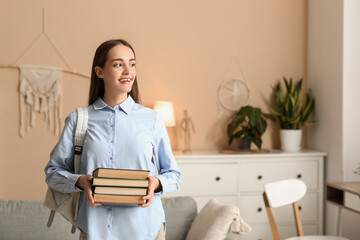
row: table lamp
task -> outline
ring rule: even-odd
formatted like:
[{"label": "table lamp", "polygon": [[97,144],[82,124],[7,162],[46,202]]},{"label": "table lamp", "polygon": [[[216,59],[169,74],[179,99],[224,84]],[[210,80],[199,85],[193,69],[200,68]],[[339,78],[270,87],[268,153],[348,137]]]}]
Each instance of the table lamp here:
[{"label": "table lamp", "polygon": [[174,111],[173,103],[168,101],[156,101],[154,106],[154,110],[159,113],[163,120],[166,127],[173,127],[176,125]]},{"label": "table lamp", "polygon": [[176,149],[176,140],[177,142],[176,135],[176,127],[175,129],[176,124],[173,103],[168,101],[156,101],[154,105],[154,111],[158,112],[163,120],[167,130],[170,142],[172,149]]}]

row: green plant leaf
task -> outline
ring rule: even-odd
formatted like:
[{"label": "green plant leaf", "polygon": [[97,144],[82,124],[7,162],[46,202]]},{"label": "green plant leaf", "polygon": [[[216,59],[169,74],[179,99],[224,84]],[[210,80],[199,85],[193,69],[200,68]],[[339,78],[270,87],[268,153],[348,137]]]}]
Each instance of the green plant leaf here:
[{"label": "green plant leaf", "polygon": [[274,88],[273,94],[275,102],[275,106],[272,108],[270,108],[271,113],[277,117],[279,121],[281,129],[298,129],[302,127],[308,120],[314,108],[314,100],[311,95],[311,91],[305,96],[307,96],[305,104],[303,106],[302,99],[302,88],[303,78],[299,79],[297,82],[293,82],[292,76],[289,79],[283,76],[283,82],[286,90],[284,94],[281,91],[281,86],[279,81]]},{"label": "green plant leaf", "polygon": [[266,119],[268,119],[272,121],[276,121],[276,117],[273,115],[277,115],[273,113],[274,114],[266,113],[262,113],[262,116]]},{"label": "green plant leaf", "polygon": [[242,137],[242,135],[246,132],[243,130],[241,130],[239,131],[234,134],[234,138],[236,138],[237,139]]},{"label": "green plant leaf", "polygon": [[258,123],[261,119],[261,110],[258,108],[253,108],[251,107],[247,109],[248,117],[250,125],[250,126],[255,127],[256,127]]},{"label": "green plant leaf", "polygon": [[256,137],[254,137],[251,139],[254,144],[256,145],[259,150],[261,150],[262,140],[263,139]]},{"label": "green plant leaf", "polygon": [[301,116],[302,119],[301,120],[303,124],[308,121],[309,118],[314,109],[315,105],[315,101],[313,98],[305,108],[302,113]]},{"label": "green plant leaf", "polygon": [[228,124],[227,129],[227,133],[229,137],[233,134],[234,130],[235,132],[236,130],[243,121],[245,121],[245,116],[242,114],[238,112],[237,114],[233,116],[232,121]]},{"label": "green plant leaf", "polygon": [[274,90],[274,98],[277,110],[281,115],[282,113],[282,109],[284,104],[284,100],[283,93],[281,91],[280,83],[279,83],[275,85]]},{"label": "green plant leaf", "polygon": [[[282,115],[281,114],[271,107],[270,106],[270,110],[272,113],[272,115],[270,113],[269,115],[274,116],[273,115],[278,116]],[[269,117],[269,119],[270,119],[270,118]]]},{"label": "green plant leaf", "polygon": [[[287,92],[290,92],[291,90],[291,82],[288,82],[286,78],[284,76],[283,79],[286,89]],[[291,81],[291,78],[290,79]]]},{"label": "green plant leaf", "polygon": [[260,136],[262,136],[264,133],[267,127],[267,121],[263,118],[261,118],[259,123],[257,127],[257,131],[258,131]]},{"label": "green plant leaf", "polygon": [[301,93],[302,85],[302,83],[303,79],[300,79],[297,83],[295,89],[296,87],[296,90],[300,93]]},{"label": "green plant leaf", "polygon": [[[227,126],[227,132],[229,139],[228,144],[230,145],[234,139],[244,138],[245,139],[249,139],[256,142],[261,148],[261,136],[265,131],[267,127],[267,123],[261,112],[260,108],[256,108],[249,105],[243,107],[231,117],[230,121]],[[270,116],[274,118],[273,115]]]},{"label": "green plant leaf", "polygon": [[228,145],[230,145],[234,139],[238,139],[238,138],[242,137],[243,133],[244,135],[244,130],[239,130],[241,131],[238,131],[229,137]]}]

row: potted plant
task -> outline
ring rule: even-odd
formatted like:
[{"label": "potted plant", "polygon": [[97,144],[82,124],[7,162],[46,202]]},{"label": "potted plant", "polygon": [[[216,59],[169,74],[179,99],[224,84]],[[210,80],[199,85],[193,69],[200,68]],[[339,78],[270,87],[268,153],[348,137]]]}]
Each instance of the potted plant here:
[{"label": "potted plant", "polygon": [[305,124],[310,123],[309,118],[314,109],[315,105],[315,100],[311,94],[310,89],[307,94],[305,102],[302,101],[302,83],[303,79],[300,79],[298,82],[294,83],[291,77],[288,81],[284,76],[283,80],[285,87],[285,92],[282,91],[280,81],[275,85],[273,93],[275,104],[275,108],[270,108],[272,112],[277,118],[279,120],[281,131],[280,129],[281,149],[287,151],[297,151],[301,149],[300,145],[301,143],[302,132],[302,128]]},{"label": "potted plant", "polygon": [[265,131],[267,127],[267,123],[260,109],[248,105],[248,106],[241,107],[239,111],[234,114],[231,118],[229,123],[227,126],[227,134],[229,138],[228,144],[230,145],[235,138],[238,142],[238,149],[241,151],[250,151],[250,146],[252,141],[256,145],[259,150],[261,150],[262,141],[261,137]]}]

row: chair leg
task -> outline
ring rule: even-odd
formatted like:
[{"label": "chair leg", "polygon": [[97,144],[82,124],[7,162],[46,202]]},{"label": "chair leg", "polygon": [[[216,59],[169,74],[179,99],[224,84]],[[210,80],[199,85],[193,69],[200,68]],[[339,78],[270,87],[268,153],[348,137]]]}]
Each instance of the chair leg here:
[{"label": "chair leg", "polygon": [[300,236],[304,236],[303,231],[302,222],[301,224],[301,219],[299,211],[298,203],[296,202],[293,203],[293,208],[295,220],[296,227],[297,231],[297,235]]},{"label": "chair leg", "polygon": [[274,219],[271,209],[269,204],[268,199],[265,192],[263,194],[264,203],[265,203],[266,210],[268,217],[271,229],[273,235],[273,239],[276,240],[280,240],[280,236]]}]

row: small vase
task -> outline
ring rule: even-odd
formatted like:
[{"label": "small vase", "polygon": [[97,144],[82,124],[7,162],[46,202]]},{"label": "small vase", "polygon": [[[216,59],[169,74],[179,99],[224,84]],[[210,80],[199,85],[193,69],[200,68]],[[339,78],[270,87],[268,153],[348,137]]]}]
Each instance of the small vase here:
[{"label": "small vase", "polygon": [[241,138],[237,139],[237,146],[239,151],[245,152],[249,152],[250,150],[251,143],[251,139],[248,139]]},{"label": "small vase", "polygon": [[296,152],[300,150],[301,148],[302,129],[282,129],[280,130],[281,150],[289,152]]}]

